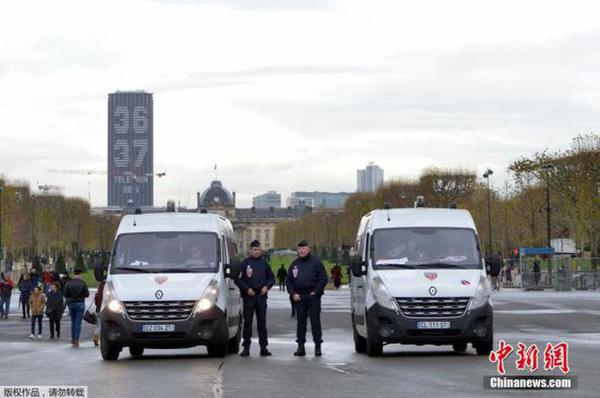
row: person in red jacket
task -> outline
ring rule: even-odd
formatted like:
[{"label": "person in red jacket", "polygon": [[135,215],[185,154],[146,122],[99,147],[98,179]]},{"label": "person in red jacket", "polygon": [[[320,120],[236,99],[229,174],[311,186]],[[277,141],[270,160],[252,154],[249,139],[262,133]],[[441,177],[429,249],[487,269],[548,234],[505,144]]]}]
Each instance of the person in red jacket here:
[{"label": "person in red jacket", "polygon": [[5,317],[3,318],[8,319],[9,312],[10,308],[10,303],[12,291],[14,287],[14,283],[8,275],[1,273],[0,276],[0,318]]}]

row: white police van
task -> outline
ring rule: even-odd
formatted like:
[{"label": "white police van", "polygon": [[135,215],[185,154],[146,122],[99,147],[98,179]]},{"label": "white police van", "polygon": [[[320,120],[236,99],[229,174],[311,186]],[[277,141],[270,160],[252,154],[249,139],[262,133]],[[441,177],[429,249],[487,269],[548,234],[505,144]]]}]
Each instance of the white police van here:
[{"label": "white police van", "polygon": [[230,275],[239,275],[239,262],[236,257],[236,240],[231,223],[228,219],[216,214],[183,213],[167,212],[163,213],[127,215],[123,217],[117,231],[103,295],[101,314],[101,353],[104,360],[116,360],[123,347],[128,347],[133,358],[141,356],[145,348],[180,348],[205,345],[211,357],[221,357],[239,350],[241,324],[240,307],[240,293]]},{"label": "white police van", "polygon": [[391,343],[416,344],[452,345],[455,351],[466,351],[468,342],[472,344],[478,354],[487,356],[493,348],[493,310],[490,298],[491,293],[475,225],[469,212],[465,210],[424,208],[388,209],[375,210],[363,217],[360,223],[355,249],[356,253],[351,260],[351,310],[355,350],[360,353],[366,352],[370,356],[382,355],[384,345]]}]

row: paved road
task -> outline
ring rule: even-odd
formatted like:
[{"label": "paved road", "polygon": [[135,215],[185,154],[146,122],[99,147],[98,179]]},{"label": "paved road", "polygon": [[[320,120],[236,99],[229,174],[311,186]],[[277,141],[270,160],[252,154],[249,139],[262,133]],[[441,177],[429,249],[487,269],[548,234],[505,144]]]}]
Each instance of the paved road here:
[{"label": "paved road", "polygon": [[[600,369],[600,292],[572,292],[568,293],[503,291],[494,295],[496,338],[515,344],[520,341],[544,346],[548,342],[569,341],[572,372],[578,377],[578,390],[568,392],[532,391],[491,392],[482,390],[483,376],[496,374],[494,365],[485,357],[478,357],[471,348],[466,353],[456,354],[449,347],[386,346],[383,358],[372,358],[354,353],[348,311],[348,289],[328,293],[323,299],[324,357],[312,357],[312,344],[307,347],[310,355],[304,358],[293,358],[295,323],[290,317],[287,296],[277,291],[270,293],[268,320],[272,358],[259,358],[257,344],[252,345],[252,358],[243,358],[233,355],[221,360],[208,358],[204,347],[182,350],[147,350],[143,358],[134,361],[125,349],[118,362],[102,362],[98,349],[89,341],[92,331],[88,324],[84,329],[85,341],[80,349],[70,349],[68,317],[63,320],[64,336],[61,341],[49,341],[46,319],[43,340],[29,341],[29,323],[15,314],[7,321],[0,321],[0,384],[23,385],[88,385],[91,397],[111,396],[128,397],[143,394],[150,397],[213,397],[267,397],[284,395],[297,397],[400,396],[448,396],[477,397],[488,394],[495,396],[597,396],[597,382]],[[514,360],[507,363],[507,374],[515,373]]]}]

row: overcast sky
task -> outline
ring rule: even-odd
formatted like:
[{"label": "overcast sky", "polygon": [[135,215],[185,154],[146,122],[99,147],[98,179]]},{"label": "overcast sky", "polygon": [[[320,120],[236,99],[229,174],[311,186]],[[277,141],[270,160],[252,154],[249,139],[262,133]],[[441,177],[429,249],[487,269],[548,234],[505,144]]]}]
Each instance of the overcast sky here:
[{"label": "overcast sky", "polygon": [[[218,176],[229,189],[238,193],[238,206],[251,206],[251,197],[272,189],[282,193],[284,200],[294,190],[355,191],[357,170],[372,160],[385,169],[385,178],[416,177],[427,166],[471,168],[481,174],[488,165],[495,171],[491,182],[502,187],[509,162],[537,150],[566,148],[574,135],[597,131],[600,118],[600,7],[593,1],[401,1],[271,0],[37,1],[1,1],[0,6],[0,175],[32,183],[64,186],[66,195],[88,197],[88,176],[45,173],[47,169],[107,169],[107,94],[116,90],[141,89],[154,93],[154,143],[155,171],[167,171],[167,176],[155,182],[155,205],[172,198],[195,207],[195,193],[207,187],[215,176],[213,166],[218,163]],[[93,205],[106,205],[106,176],[92,176],[91,193]]]}]

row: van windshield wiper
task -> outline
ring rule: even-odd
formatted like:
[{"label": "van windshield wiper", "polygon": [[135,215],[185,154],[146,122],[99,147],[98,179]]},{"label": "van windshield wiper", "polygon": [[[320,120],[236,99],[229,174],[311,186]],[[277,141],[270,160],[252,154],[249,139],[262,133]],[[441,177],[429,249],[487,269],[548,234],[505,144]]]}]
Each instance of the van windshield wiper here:
[{"label": "van windshield wiper", "polygon": [[152,273],[153,271],[153,270],[136,267],[116,267],[115,270],[134,271],[145,273]]},{"label": "van windshield wiper", "polygon": [[194,272],[194,270],[189,268],[163,268],[165,269],[160,269],[156,270],[156,272],[161,273],[189,273]]},{"label": "van windshield wiper", "polygon": [[424,263],[417,265],[421,268],[441,268],[462,269],[466,269],[468,268],[461,265],[449,263]]},{"label": "van windshield wiper", "polygon": [[378,262],[377,261],[376,266],[385,266],[397,268],[414,269],[415,269],[415,266],[413,265],[407,264],[403,264],[396,262]]}]

